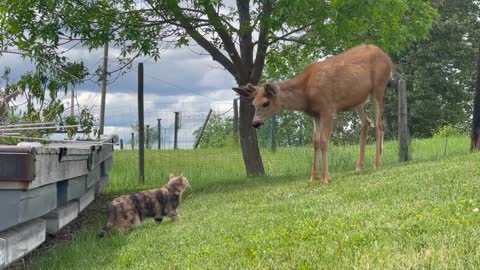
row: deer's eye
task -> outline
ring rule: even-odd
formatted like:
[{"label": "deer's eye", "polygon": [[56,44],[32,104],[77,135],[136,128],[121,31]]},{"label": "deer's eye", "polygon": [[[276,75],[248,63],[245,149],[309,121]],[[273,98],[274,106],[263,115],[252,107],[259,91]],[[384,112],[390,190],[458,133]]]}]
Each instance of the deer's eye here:
[{"label": "deer's eye", "polygon": [[270,101],[265,102],[262,106],[263,108],[264,106],[264,108],[269,106],[270,105]]}]

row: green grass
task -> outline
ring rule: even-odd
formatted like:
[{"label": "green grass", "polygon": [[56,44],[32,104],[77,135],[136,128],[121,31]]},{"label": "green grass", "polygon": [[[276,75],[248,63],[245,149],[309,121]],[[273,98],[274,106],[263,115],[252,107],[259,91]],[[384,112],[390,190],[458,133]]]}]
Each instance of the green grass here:
[{"label": "green grass", "polygon": [[[110,175],[113,180],[110,184],[108,192],[113,195],[143,188],[155,187],[162,183],[170,173],[179,173],[183,172],[193,181],[196,188],[203,187],[213,181],[229,182],[233,179],[245,179],[245,170],[241,152],[238,146],[237,148],[184,150],[146,150],[145,159],[145,183],[142,187],[138,185],[138,151],[125,150],[115,152],[114,166]],[[308,180],[312,164],[313,148],[309,147],[280,148],[274,153],[267,149],[262,149],[262,156],[267,176],[287,176]],[[444,138],[437,138],[417,140],[412,140],[411,149],[412,160],[417,161],[438,160],[449,156],[462,155],[469,152],[469,138],[465,136],[448,138],[447,145]],[[359,151],[358,145],[344,146],[329,145],[329,171],[334,175],[341,172],[350,172],[354,170]],[[387,167],[399,163],[398,141],[385,142],[382,164]],[[369,144],[366,150],[365,169],[369,171],[373,170],[375,150],[375,145]]]},{"label": "green grass", "polygon": [[[480,265],[480,199],[478,195],[480,183],[480,155],[468,153],[468,138],[450,139],[447,154],[444,153],[444,140],[427,140],[414,142],[416,161],[403,164],[398,163],[394,144],[387,144],[383,169],[379,171],[368,170],[360,174],[353,173],[355,159],[358,151],[356,147],[331,147],[332,183],[326,186],[307,184],[309,165],[300,164],[311,158],[311,149],[281,149],[275,154],[267,152],[263,154],[267,170],[273,176],[258,178],[244,178],[240,159],[233,165],[226,154],[214,163],[205,162],[205,156],[215,151],[197,151],[201,156],[192,155],[191,151],[169,152],[170,169],[185,170],[193,189],[186,194],[180,210],[184,218],[178,222],[165,221],[161,226],[149,221],[126,235],[113,234],[103,239],[96,239],[96,232],[103,224],[105,217],[96,218],[92,224],[82,229],[75,241],[55,249],[34,261],[34,269],[297,269],[478,269]],[[131,190],[138,190],[164,183],[165,172],[160,162],[147,173],[160,178],[149,178],[142,187],[137,184],[120,170],[136,166],[120,158],[127,152],[116,152],[109,195]],[[181,162],[184,158],[190,166],[196,162],[205,163],[198,167],[186,168]],[[277,155],[295,156],[275,159]],[[372,150],[370,146],[368,159],[372,159]],[[297,170],[308,170],[293,176]]]}]

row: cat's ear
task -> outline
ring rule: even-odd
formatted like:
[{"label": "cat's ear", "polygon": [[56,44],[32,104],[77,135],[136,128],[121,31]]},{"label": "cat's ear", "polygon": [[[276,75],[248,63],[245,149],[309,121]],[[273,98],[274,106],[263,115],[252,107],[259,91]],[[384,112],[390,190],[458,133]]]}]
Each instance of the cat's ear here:
[{"label": "cat's ear", "polygon": [[182,172],[179,177],[182,177],[180,178],[184,177],[184,173]]},{"label": "cat's ear", "polygon": [[170,174],[168,179],[170,180],[176,176],[174,174]]}]

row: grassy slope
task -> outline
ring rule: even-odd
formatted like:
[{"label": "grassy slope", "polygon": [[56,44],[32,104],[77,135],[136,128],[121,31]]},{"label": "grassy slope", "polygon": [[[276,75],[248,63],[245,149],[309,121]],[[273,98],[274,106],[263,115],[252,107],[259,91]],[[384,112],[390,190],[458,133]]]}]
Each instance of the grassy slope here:
[{"label": "grassy slope", "polygon": [[[76,241],[53,251],[36,261],[37,269],[187,269],[249,268],[253,269],[276,268],[312,268],[316,269],[373,268],[377,269],[420,268],[444,269],[449,268],[476,269],[480,268],[480,213],[475,209],[480,208],[479,188],[480,182],[479,155],[462,154],[435,161],[416,162],[401,166],[393,162],[381,171],[357,174],[337,168],[332,183],[327,186],[307,186],[306,177],[271,177],[259,179],[244,179],[240,177],[217,181],[199,177],[199,183],[192,179],[193,190],[187,194],[181,209],[184,219],[177,223],[167,221],[159,226],[149,221],[127,235],[114,234],[105,239],[99,240],[94,235],[105,219],[99,219],[96,226],[85,228]],[[122,188],[113,184],[110,193],[120,192]]]}]

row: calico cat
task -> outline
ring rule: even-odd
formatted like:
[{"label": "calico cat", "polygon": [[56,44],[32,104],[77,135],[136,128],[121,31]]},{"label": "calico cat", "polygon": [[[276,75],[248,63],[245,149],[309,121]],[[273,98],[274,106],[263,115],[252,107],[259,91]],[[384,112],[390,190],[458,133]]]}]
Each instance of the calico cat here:
[{"label": "calico cat", "polygon": [[145,218],[154,218],[157,224],[161,223],[165,215],[173,220],[181,219],[177,209],[180,203],[182,194],[189,185],[189,181],[184,177],[182,172],[181,176],[170,175],[168,183],[162,188],[123,195],[113,200],[110,206],[106,225],[100,231],[98,236],[103,237],[114,227],[120,232],[125,232],[142,223]]}]

